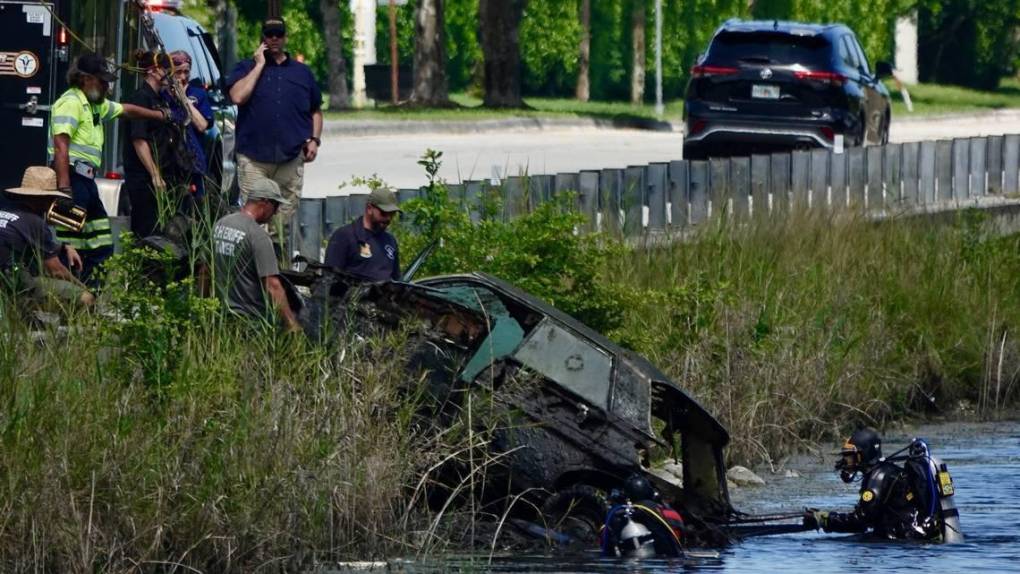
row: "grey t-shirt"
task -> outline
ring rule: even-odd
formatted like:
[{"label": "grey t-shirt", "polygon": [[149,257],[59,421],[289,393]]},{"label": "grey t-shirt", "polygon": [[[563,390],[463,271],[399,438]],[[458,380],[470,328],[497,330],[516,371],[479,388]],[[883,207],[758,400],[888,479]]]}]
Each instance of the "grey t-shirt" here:
[{"label": "grey t-shirt", "polygon": [[269,312],[273,308],[264,287],[264,278],[280,274],[278,264],[270,236],[253,218],[242,212],[237,212],[223,217],[216,223],[213,234],[214,246],[214,280],[218,296],[226,302],[229,309],[244,316],[271,319]]}]

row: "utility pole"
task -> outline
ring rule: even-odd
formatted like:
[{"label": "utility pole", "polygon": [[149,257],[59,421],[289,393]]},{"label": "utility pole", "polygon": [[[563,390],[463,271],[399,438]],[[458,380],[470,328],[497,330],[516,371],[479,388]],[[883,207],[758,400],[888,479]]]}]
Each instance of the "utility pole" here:
[{"label": "utility pole", "polygon": [[391,73],[391,103],[394,105],[398,104],[399,98],[399,81],[398,58],[397,23],[396,0],[389,0],[389,23],[390,45]]},{"label": "utility pole", "polygon": [[656,95],[655,113],[660,119],[664,112],[662,80],[662,0],[656,0],[655,9],[655,41]]}]

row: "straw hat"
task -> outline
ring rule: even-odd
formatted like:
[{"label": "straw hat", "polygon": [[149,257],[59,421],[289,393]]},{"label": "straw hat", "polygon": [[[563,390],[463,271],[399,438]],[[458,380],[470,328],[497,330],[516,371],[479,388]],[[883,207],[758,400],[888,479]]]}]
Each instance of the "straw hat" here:
[{"label": "straw hat", "polygon": [[21,196],[54,197],[71,198],[68,194],[58,191],[57,180],[57,176],[54,170],[48,167],[42,166],[30,166],[24,172],[21,186],[4,190],[8,193]]}]

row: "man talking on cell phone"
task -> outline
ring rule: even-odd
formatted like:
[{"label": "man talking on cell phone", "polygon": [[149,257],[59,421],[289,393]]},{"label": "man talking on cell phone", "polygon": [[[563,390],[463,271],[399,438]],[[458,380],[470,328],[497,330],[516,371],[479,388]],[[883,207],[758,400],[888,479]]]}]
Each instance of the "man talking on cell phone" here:
[{"label": "man talking on cell phone", "polygon": [[281,205],[280,218],[284,227],[281,243],[285,245],[286,232],[302,191],[304,163],[314,161],[321,143],[320,137],[322,128],[321,93],[314,76],[308,66],[292,58],[286,51],[286,25],[282,18],[272,17],[265,20],[262,27],[262,41],[252,58],[239,62],[226,81],[230,97],[239,109],[237,127],[238,176],[241,190],[250,189],[255,182],[263,178],[271,179],[278,184],[288,202]]}]

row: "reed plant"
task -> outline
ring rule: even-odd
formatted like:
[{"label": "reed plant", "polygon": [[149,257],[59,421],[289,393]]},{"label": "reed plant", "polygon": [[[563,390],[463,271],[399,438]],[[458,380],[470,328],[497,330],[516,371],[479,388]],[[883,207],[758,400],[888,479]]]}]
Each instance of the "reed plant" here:
[{"label": "reed plant", "polygon": [[730,458],[741,461],[777,461],[783,454],[864,424],[880,426],[900,418],[959,415],[961,405],[974,407],[980,416],[996,416],[1016,400],[1020,361],[1017,332],[1020,327],[1020,240],[1015,236],[999,237],[983,214],[968,210],[945,222],[917,216],[876,222],[850,214],[794,214],[739,224],[718,221],[705,227],[690,240],[651,244],[609,261],[604,278],[625,288],[625,322],[610,335],[645,354],[723,420],[733,436]]}]

